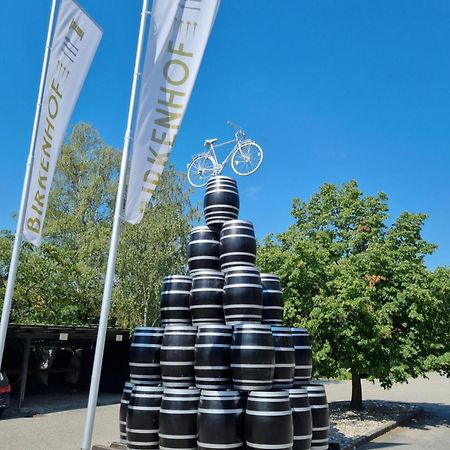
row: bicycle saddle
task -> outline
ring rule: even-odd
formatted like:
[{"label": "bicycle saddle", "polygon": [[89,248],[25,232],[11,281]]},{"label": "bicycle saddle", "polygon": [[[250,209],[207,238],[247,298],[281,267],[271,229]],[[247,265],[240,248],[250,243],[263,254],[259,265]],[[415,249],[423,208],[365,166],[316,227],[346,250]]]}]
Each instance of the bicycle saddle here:
[{"label": "bicycle saddle", "polygon": [[204,146],[210,146],[215,143],[218,139],[219,138],[215,138],[211,139],[206,139],[204,143]]}]

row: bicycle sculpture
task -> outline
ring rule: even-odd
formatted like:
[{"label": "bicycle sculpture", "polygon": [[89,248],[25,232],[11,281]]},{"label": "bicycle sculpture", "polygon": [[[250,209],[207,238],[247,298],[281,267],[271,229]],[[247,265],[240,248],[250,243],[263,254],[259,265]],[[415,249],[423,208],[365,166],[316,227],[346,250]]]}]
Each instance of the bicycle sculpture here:
[{"label": "bicycle sculpture", "polygon": [[[258,144],[247,136],[241,127],[239,127],[228,121],[227,124],[235,129],[235,139],[220,143],[215,145],[217,138],[205,140],[204,145],[208,150],[205,152],[195,155],[192,160],[187,166],[188,172],[188,179],[192,186],[197,187],[205,186],[208,180],[212,176],[219,175],[227,163],[231,160],[231,167],[235,173],[242,176],[246,176],[255,172],[261,165],[263,158],[263,150]],[[235,143],[234,147],[223,161],[219,163],[215,150],[217,148],[231,143]]]}]

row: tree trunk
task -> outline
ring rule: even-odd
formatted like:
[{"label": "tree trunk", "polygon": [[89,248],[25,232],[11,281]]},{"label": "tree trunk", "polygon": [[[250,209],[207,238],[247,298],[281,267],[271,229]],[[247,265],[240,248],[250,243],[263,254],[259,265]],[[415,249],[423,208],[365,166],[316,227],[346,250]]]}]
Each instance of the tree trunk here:
[{"label": "tree trunk", "polygon": [[352,371],[352,390],[351,405],[351,409],[356,410],[362,410],[363,407],[362,402],[362,391],[361,378],[359,374]]},{"label": "tree trunk", "polygon": [[147,299],[145,303],[144,314],[144,326],[147,327],[148,325],[147,326],[148,318],[148,302]]}]

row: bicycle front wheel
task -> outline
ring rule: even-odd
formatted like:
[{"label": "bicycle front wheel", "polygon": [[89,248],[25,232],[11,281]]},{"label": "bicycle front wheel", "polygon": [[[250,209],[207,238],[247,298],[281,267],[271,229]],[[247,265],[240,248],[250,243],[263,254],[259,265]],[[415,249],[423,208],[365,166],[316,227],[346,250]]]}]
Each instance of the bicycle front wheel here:
[{"label": "bicycle front wheel", "polygon": [[191,185],[195,187],[202,187],[206,185],[210,177],[215,174],[215,162],[211,156],[206,154],[195,156],[191,162],[188,167],[188,174],[187,172],[188,179]]},{"label": "bicycle front wheel", "polygon": [[249,175],[255,172],[260,166],[262,162],[263,158],[263,151],[261,147],[256,143],[252,141],[248,141],[246,142],[241,142],[238,147],[233,154],[231,162],[232,168],[236,174],[244,176]]}]

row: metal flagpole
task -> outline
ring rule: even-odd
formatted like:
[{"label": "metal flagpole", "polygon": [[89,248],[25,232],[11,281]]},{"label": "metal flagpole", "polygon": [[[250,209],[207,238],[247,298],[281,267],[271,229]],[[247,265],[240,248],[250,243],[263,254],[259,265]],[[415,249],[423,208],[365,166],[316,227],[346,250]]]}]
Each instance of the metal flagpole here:
[{"label": "metal flagpole", "polygon": [[135,108],[135,103],[138,79],[140,75],[141,58],[145,31],[146,17],[148,13],[148,0],[143,0],[139,33],[133,78],[127,125],[124,140],[124,146],[121,163],[119,182],[114,215],[112,232],[105,283],[102,301],[102,305],[97,337],[93,369],[91,380],[87,412],[82,446],[81,450],[90,450],[95,416],[105,343],[111,299],[116,258],[118,246],[121,220],[124,200],[126,176],[127,169],[133,119]]},{"label": "metal flagpole", "polygon": [[52,0],[50,16],[44,56],[39,88],[36,108],[32,133],[22,193],[19,213],[10,265],[6,290],[4,300],[0,328],[0,369],[1,367],[5,344],[11,309],[21,246],[23,229],[25,218],[26,206],[31,180],[32,170],[34,159],[34,152],[44,90],[44,85],[47,74],[50,53],[51,49],[50,47],[54,25],[54,20],[57,0]]}]

